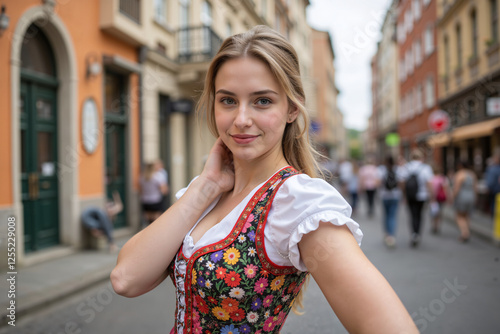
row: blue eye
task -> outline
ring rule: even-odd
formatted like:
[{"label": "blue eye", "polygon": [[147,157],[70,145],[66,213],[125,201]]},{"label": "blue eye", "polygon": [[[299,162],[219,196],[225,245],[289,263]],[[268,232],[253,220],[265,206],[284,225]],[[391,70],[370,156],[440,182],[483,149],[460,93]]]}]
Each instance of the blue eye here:
[{"label": "blue eye", "polygon": [[223,97],[225,98],[221,98],[220,102],[224,104],[229,105],[235,104],[235,100],[231,98],[227,97]]},{"label": "blue eye", "polygon": [[270,99],[266,98],[261,98],[257,100],[257,104],[261,106],[266,106],[272,103],[272,101]]}]

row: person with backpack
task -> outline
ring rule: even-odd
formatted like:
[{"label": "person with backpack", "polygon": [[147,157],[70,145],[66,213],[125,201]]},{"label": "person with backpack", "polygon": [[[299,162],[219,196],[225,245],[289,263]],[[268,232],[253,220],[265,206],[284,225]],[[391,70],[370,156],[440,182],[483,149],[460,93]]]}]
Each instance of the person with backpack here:
[{"label": "person with backpack", "polygon": [[397,222],[397,211],[402,195],[401,188],[402,178],[398,166],[396,165],[392,156],[387,156],[384,167],[383,165],[380,170],[380,179],[382,180],[380,188],[380,197],[382,200],[384,212],[384,231],[385,233],[384,242],[387,247],[392,248],[396,246],[396,238],[395,238]]},{"label": "person with backpack", "polygon": [[418,246],[421,240],[422,210],[423,212],[424,205],[431,197],[432,192],[431,181],[433,174],[431,167],[423,162],[423,153],[418,149],[416,149],[410,153],[410,160],[403,169],[404,191],[406,200],[409,210],[411,220],[411,235],[410,246],[414,248]]},{"label": "person with backpack", "polygon": [[450,196],[450,184],[448,178],[444,175],[439,167],[434,166],[434,175],[431,180],[432,188],[433,199],[430,204],[430,210],[432,221],[432,228],[431,230],[433,234],[438,234],[440,230],[440,226],[442,217],[442,212],[443,206],[446,202]]}]

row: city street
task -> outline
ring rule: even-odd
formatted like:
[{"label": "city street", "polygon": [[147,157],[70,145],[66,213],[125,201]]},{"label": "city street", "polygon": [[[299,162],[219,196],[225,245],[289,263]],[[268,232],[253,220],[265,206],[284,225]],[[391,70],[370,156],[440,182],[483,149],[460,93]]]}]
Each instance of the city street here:
[{"label": "city street", "polygon": [[[500,249],[481,239],[473,236],[469,244],[459,244],[456,227],[445,222],[439,235],[430,235],[429,220],[425,223],[422,244],[416,249],[410,249],[405,207],[400,206],[396,249],[387,249],[382,242],[381,205],[377,205],[376,218],[367,219],[362,206],[356,218],[360,222],[365,235],[362,246],[363,250],[389,281],[400,297],[422,333],[452,334],[471,333],[491,334],[500,332]],[[51,334],[75,333],[86,334],[102,334],[168,333],[172,325],[175,302],[172,285],[169,280],[150,293],[135,299],[127,299],[114,294],[108,282],[84,291],[62,302],[19,320],[16,328],[0,328],[0,333]],[[299,316],[291,313],[281,333],[285,334],[300,333],[347,333],[332,311],[316,284],[311,280],[305,299],[305,315]]]}]

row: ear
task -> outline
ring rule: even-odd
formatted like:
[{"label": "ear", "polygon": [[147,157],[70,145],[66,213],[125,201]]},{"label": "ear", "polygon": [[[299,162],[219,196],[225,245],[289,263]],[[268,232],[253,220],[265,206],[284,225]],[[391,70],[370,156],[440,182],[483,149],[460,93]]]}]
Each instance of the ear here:
[{"label": "ear", "polygon": [[296,119],[298,117],[299,111],[298,107],[293,103],[290,103],[290,105],[287,117],[287,123],[293,123]]}]

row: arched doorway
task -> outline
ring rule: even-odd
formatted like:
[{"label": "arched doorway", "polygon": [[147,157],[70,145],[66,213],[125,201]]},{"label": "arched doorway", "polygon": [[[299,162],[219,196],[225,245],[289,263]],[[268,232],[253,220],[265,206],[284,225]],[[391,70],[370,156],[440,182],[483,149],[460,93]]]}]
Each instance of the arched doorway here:
[{"label": "arched doorway", "polygon": [[57,173],[58,164],[57,129],[57,90],[58,84],[55,59],[51,44],[41,29],[35,24],[31,24],[24,35],[21,51],[20,90],[19,99],[20,153],[21,163],[20,167],[21,189],[24,223],[24,249],[26,253],[49,247],[59,243],[59,187]]}]

